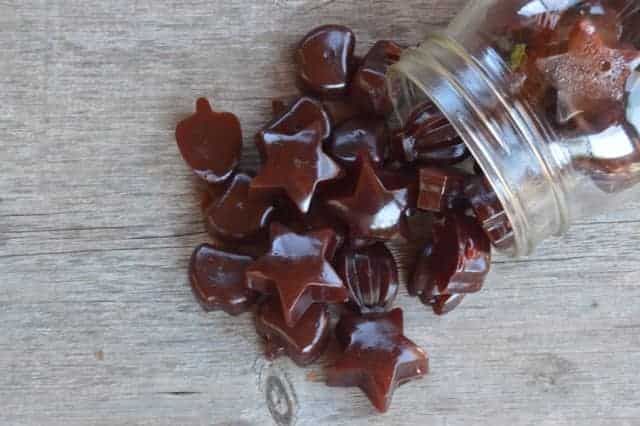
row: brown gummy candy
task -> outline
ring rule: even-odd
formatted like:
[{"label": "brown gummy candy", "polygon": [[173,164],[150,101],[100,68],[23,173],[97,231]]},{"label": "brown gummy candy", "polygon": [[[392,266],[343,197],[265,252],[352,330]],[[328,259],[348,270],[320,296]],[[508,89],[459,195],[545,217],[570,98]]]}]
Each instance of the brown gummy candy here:
[{"label": "brown gummy candy", "polygon": [[307,128],[292,135],[287,135],[273,131],[264,131],[261,135],[264,146],[265,161],[257,176],[251,181],[251,190],[263,196],[267,196],[279,192],[284,192],[303,214],[308,212],[314,195],[319,184],[323,182],[334,180],[342,176],[342,170],[322,149],[322,123],[314,122]]},{"label": "brown gummy candy", "polygon": [[361,105],[364,110],[372,114],[382,116],[389,114],[393,110],[393,105],[388,92],[386,76],[389,66],[399,61],[403,49],[393,41],[383,40],[377,42],[368,53],[354,76],[352,86],[352,97]]},{"label": "brown gummy candy", "polygon": [[448,168],[426,167],[420,169],[419,178],[420,186],[417,207],[422,210],[429,211],[435,213],[443,213],[449,210],[460,209],[466,207],[466,200],[464,194],[464,190],[468,175],[458,169]]},{"label": "brown gummy candy", "polygon": [[358,155],[362,153],[366,153],[374,165],[380,165],[384,161],[386,153],[388,138],[387,127],[383,120],[360,117],[358,117],[345,122],[334,130],[327,151],[336,161],[345,166],[353,166],[357,161]]},{"label": "brown gummy candy", "polygon": [[379,243],[361,249],[349,247],[340,251],[334,262],[335,269],[349,290],[351,302],[363,313],[388,310],[392,305],[398,292],[399,282],[397,266],[392,254],[383,243]]},{"label": "brown gummy candy", "polygon": [[434,245],[433,241],[429,241],[424,246],[420,253],[416,263],[412,278],[407,283],[407,289],[410,296],[420,296],[428,289],[435,287],[435,283],[434,282],[435,278],[432,272],[431,259],[433,252]]},{"label": "brown gummy candy", "polygon": [[335,332],[337,340],[343,348],[343,353],[331,368],[327,369],[327,385],[332,386],[350,387],[355,386],[360,387],[377,410],[385,413],[390,405],[394,390],[400,385],[408,381],[422,377],[428,373],[428,361],[427,354],[413,342],[403,335],[403,313],[399,308],[386,313],[374,313],[359,315],[349,312],[345,313],[338,324]]},{"label": "brown gummy candy", "polygon": [[300,366],[305,366],[314,362],[325,350],[329,342],[330,331],[328,310],[326,306],[321,304],[313,304],[300,319],[295,327],[288,326],[283,316],[280,301],[276,298],[271,297],[261,305],[257,313],[256,326],[258,333],[265,339],[265,353],[270,360],[284,354]]},{"label": "brown gummy candy", "polygon": [[317,231],[325,229],[333,229],[335,236],[327,248],[327,260],[332,261],[340,248],[345,244],[347,237],[347,229],[334,215],[330,213],[324,205],[318,202],[313,202],[310,209],[306,214],[301,214],[298,209],[289,205],[291,203],[280,203],[274,220],[280,223],[286,223],[291,230],[297,233],[302,234],[312,231]]},{"label": "brown gummy candy", "polygon": [[242,134],[240,124],[236,116],[230,113],[222,112],[214,112],[206,99],[200,97],[197,101],[195,114],[179,123],[176,129],[176,140],[182,156],[186,162],[198,177],[210,183],[216,184],[224,182],[232,175],[241,157],[242,141]]},{"label": "brown gummy candy", "polygon": [[319,123],[319,131],[321,140],[325,140],[330,137],[332,130],[331,120],[321,102],[310,97],[304,96],[295,100],[292,104],[288,106],[281,100],[276,100],[272,101],[272,106],[275,118],[256,135],[255,141],[256,147],[264,162],[266,158],[265,148],[266,142],[264,139],[265,132],[271,135],[292,136],[302,131],[313,127],[314,123]]},{"label": "brown gummy candy", "polygon": [[335,25],[326,25],[313,30],[304,37],[296,49],[295,56],[298,67],[299,79],[304,88],[313,93],[326,96],[340,96],[346,93],[353,71],[355,61],[353,55],[356,39],[352,31],[346,27]]},{"label": "brown gummy candy", "polygon": [[348,225],[350,238],[354,240],[380,241],[384,242],[407,234],[407,218],[406,213],[409,206],[410,195],[408,188],[394,189],[388,189],[377,175],[370,161],[367,156],[360,156],[360,172],[354,191],[351,195],[329,198],[326,205],[341,219]]},{"label": "brown gummy candy", "polygon": [[468,149],[455,129],[440,110],[431,102],[425,102],[414,109],[403,129],[395,133],[392,139],[392,149],[395,157],[410,163],[416,162],[424,164],[440,166],[453,165],[464,161],[469,155]]},{"label": "brown gummy candy", "polygon": [[465,188],[465,194],[471,206],[478,221],[482,226],[485,232],[494,246],[499,249],[506,250],[513,247],[515,238],[511,223],[501,203],[485,177],[481,176],[477,176],[469,180]]},{"label": "brown gummy candy", "polygon": [[428,242],[422,250],[414,271],[413,277],[409,281],[407,285],[408,291],[411,296],[418,296],[423,303],[432,307],[434,313],[441,316],[451,312],[459,306],[465,297],[465,294],[441,294],[436,282],[436,272],[432,264],[433,250],[434,246],[433,242]]},{"label": "brown gummy candy", "polygon": [[411,293],[420,294],[423,301],[430,303],[433,296],[442,295],[473,293],[479,291],[482,287],[491,267],[491,249],[490,242],[480,226],[474,219],[459,213],[452,213],[445,217],[443,225],[434,226],[434,241],[432,251],[428,244],[419,260],[413,278],[414,282],[411,286]]},{"label": "brown gummy candy", "polygon": [[251,176],[239,172],[233,179],[226,191],[209,205],[206,214],[207,229],[215,237],[228,240],[243,240],[255,237],[266,228],[274,212],[274,206],[270,199],[256,195],[251,196],[250,191]]},{"label": "brown gummy candy", "polygon": [[332,125],[335,128],[346,122],[359,116],[363,113],[350,97],[349,98],[327,99],[323,100],[322,103],[324,108],[331,120]]},{"label": "brown gummy candy", "polygon": [[640,60],[640,52],[631,48],[627,49],[616,42],[615,46],[609,47],[605,40],[605,36],[591,18],[583,18],[577,22],[570,33],[567,53],[539,59],[536,63],[537,68],[557,91],[558,101],[557,119],[561,123],[565,123],[579,114],[598,130],[603,130],[611,125],[624,121],[624,106],[625,86],[632,71],[631,64]]},{"label": "brown gummy candy", "polygon": [[342,281],[328,261],[327,256],[336,234],[330,229],[309,232],[305,234],[296,234],[277,222],[271,224],[271,246],[269,252],[254,262],[246,272],[249,288],[264,294],[276,294],[281,303],[286,324],[293,328],[314,303],[345,303],[348,299],[348,292]]},{"label": "brown gummy candy", "polygon": [[232,315],[238,315],[248,310],[256,302],[257,294],[246,287],[245,271],[253,261],[251,257],[239,255],[219,250],[208,244],[203,244],[195,249],[190,261],[189,274],[192,290],[198,301],[205,310],[222,310]]}]

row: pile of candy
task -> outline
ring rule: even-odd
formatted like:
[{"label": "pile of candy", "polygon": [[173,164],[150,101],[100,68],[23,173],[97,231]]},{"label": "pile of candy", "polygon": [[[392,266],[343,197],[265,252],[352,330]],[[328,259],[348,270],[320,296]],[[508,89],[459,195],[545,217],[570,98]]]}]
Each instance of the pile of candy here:
[{"label": "pile of candy", "polygon": [[521,86],[517,86],[534,102],[547,106],[550,119],[557,123],[590,131],[600,131],[608,127],[625,121],[624,98],[626,84],[633,69],[640,64],[640,53],[624,32],[625,25],[629,29],[632,25],[625,21],[625,16],[634,17],[639,22],[637,6],[629,6],[632,2],[616,0],[594,0],[577,2],[575,7],[528,16],[515,13],[520,19],[503,20],[499,32],[503,40],[498,44],[507,48],[512,67]]},{"label": "pile of candy", "polygon": [[[494,23],[493,42],[512,70],[512,92],[537,109],[548,123],[563,137],[570,140],[588,136],[591,146],[572,166],[591,179],[599,189],[607,193],[618,193],[638,184],[640,180],[640,103],[637,98],[640,91],[640,5],[637,1],[621,0],[589,0],[585,1],[561,2],[557,5],[543,6],[551,11],[524,14],[521,2],[513,2],[507,8],[502,1],[489,11],[486,19]],[[620,133],[628,135],[620,138]]]},{"label": "pile of candy", "polygon": [[[491,266],[491,244],[508,244],[513,235],[502,207],[477,168],[474,174],[468,151],[456,132],[434,105],[428,103],[418,106],[403,129],[389,129],[385,119],[393,107],[386,90],[385,72],[399,58],[402,48],[392,41],[378,41],[363,59],[354,56],[355,37],[352,31],[342,26],[324,26],[311,31],[299,44],[295,53],[303,95],[288,105],[280,101],[273,101],[274,119],[259,132],[254,140],[263,162],[257,171],[239,171],[243,135],[237,118],[229,113],[215,112],[204,98],[197,101],[196,114],[179,123],[175,135],[184,160],[207,185],[203,208],[207,231],[217,243],[198,246],[192,256],[189,275],[194,294],[205,310],[223,310],[234,316],[247,311],[255,311],[257,332],[264,338],[267,357],[285,355],[301,366],[315,362],[334,337],[341,348],[326,373],[328,386],[359,386],[379,411],[387,411],[395,387],[428,373],[428,355],[403,334],[403,311],[393,306],[399,286],[398,267],[386,243],[396,240],[412,240],[409,217],[426,214],[433,217],[433,239],[422,251],[408,291],[440,315],[452,311],[466,295],[480,290]],[[334,330],[332,316],[340,317]]]}]

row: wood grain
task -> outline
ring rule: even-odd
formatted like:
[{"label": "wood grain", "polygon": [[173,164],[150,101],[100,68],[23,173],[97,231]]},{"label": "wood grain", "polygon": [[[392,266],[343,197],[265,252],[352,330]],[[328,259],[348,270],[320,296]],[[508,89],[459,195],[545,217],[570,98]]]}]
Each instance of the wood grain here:
[{"label": "wood grain", "polygon": [[[441,425],[640,425],[640,298],[638,249],[640,241],[640,202],[597,220],[580,222],[564,239],[547,243],[528,260],[498,259],[486,292],[470,298],[455,315],[438,319],[404,294],[398,303],[406,308],[407,334],[431,353],[432,374],[424,380],[399,388],[390,414],[377,417],[359,390],[325,388],[320,365],[300,370],[284,359],[269,365],[262,357],[250,314],[235,319],[220,313],[204,314],[195,303],[186,282],[186,265],[193,246],[206,240],[199,217],[196,184],[179,157],[172,135],[176,121],[190,112],[196,96],[209,96],[218,108],[234,111],[241,117],[249,145],[251,135],[268,118],[271,97],[293,95],[291,46],[305,31],[320,23],[339,22],[355,28],[361,53],[376,39],[394,38],[407,44],[421,39],[429,28],[445,24],[463,5],[465,0],[348,0],[180,0],[21,0],[0,2],[0,423],[8,425],[266,425],[278,419],[284,424]],[[248,152],[246,162],[255,161],[255,154]]]}]

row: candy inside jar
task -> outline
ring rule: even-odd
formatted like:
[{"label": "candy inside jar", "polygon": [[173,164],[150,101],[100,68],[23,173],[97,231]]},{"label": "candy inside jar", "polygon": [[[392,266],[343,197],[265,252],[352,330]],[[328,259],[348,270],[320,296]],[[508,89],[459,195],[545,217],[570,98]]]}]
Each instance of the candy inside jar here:
[{"label": "candy inside jar", "polygon": [[640,196],[640,2],[621,0],[484,0],[471,2],[445,32],[430,35],[420,46],[405,50],[399,62],[390,68],[388,82],[397,117],[406,126],[427,101],[433,102],[456,131],[478,163],[495,194],[503,216],[501,226],[514,234],[499,247],[514,255],[526,255],[546,237],[563,234],[577,217],[600,213],[607,206],[616,206]]}]

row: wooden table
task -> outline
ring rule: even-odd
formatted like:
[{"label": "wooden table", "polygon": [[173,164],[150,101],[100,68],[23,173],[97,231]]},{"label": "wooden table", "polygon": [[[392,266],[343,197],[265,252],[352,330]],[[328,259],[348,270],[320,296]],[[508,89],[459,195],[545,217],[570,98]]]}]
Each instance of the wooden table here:
[{"label": "wooden table", "polygon": [[424,380],[399,388],[389,415],[377,416],[359,390],[325,388],[321,365],[299,370],[285,358],[269,364],[262,357],[250,314],[234,319],[222,313],[206,314],[196,305],[187,284],[186,265],[194,245],[207,240],[201,224],[195,180],[180,159],[172,137],[176,121],[192,111],[196,96],[209,96],[217,107],[238,113],[243,123],[249,148],[252,134],[269,118],[271,97],[294,94],[291,45],[316,24],[339,22],[354,27],[362,53],[376,39],[393,38],[409,43],[419,40],[430,27],[446,24],[466,1],[410,0],[213,0],[4,0],[0,5],[0,421],[4,425],[267,425],[280,418],[282,424],[541,425],[640,425],[640,260],[640,204],[622,206],[616,214],[577,223],[565,238],[546,244],[527,260],[498,259],[485,291],[468,299],[456,314],[438,319],[403,293],[398,303],[405,308],[406,334],[430,352],[432,373]]}]

